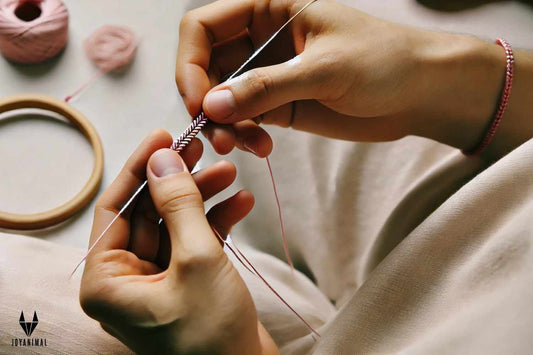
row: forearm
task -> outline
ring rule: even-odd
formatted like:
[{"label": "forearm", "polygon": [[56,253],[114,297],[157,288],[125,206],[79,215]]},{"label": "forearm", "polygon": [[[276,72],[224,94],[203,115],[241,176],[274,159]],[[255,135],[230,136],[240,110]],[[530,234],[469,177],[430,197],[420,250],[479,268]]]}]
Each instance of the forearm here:
[{"label": "forearm", "polygon": [[258,328],[260,344],[261,344],[262,355],[278,355],[279,351],[275,343],[268,332],[264,327],[261,322],[258,321]]},{"label": "forearm", "polygon": [[[417,55],[421,58],[421,76],[423,93],[420,104],[412,112],[412,133],[418,135],[433,139],[460,149],[471,150],[483,139],[500,103],[503,84],[505,79],[506,57],[504,49],[499,45],[486,42],[468,36],[432,33]],[[533,120],[528,118],[533,110],[533,54],[515,49],[515,75],[509,105],[494,139],[482,155],[490,160],[498,159],[533,136]]]}]

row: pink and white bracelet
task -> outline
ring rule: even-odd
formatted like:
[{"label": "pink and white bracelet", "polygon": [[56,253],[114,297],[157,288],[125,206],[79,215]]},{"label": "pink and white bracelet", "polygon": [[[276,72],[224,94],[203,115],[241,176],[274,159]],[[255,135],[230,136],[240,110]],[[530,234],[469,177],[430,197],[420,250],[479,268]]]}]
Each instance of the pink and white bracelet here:
[{"label": "pink and white bracelet", "polygon": [[462,152],[466,155],[479,155],[485,150],[492,140],[500,124],[504,114],[508,106],[513,83],[514,71],[514,54],[511,46],[504,38],[498,38],[495,42],[504,48],[506,53],[506,76],[504,86],[502,90],[502,94],[498,108],[494,117],[483,139],[474,149]]}]

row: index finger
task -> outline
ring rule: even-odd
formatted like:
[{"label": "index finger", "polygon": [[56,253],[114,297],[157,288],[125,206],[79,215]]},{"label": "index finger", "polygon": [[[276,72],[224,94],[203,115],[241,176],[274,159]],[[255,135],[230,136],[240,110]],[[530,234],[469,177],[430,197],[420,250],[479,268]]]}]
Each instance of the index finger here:
[{"label": "index finger", "polygon": [[254,0],[221,0],[189,12],[182,18],[180,25],[178,51],[176,65],[176,81],[179,91],[183,98],[188,111],[191,116],[195,116],[200,112],[203,98],[211,87],[207,73],[209,66],[212,48],[213,44],[230,38],[239,34],[248,27],[252,20],[254,7]]}]

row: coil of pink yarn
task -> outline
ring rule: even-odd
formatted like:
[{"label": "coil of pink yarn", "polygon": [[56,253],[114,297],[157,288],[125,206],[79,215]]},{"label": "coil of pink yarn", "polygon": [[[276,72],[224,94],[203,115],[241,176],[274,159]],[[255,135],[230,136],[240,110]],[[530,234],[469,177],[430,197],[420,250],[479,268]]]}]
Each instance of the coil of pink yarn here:
[{"label": "coil of pink yarn", "polygon": [[62,0],[0,0],[0,51],[8,59],[18,63],[40,63],[58,54],[66,46],[68,35],[68,11]]},{"label": "coil of pink yarn", "polygon": [[113,25],[104,25],[96,30],[85,40],[84,45],[87,55],[98,67],[103,72],[116,71],[122,69],[132,62],[134,58],[137,46],[137,41],[132,30],[126,27]]}]

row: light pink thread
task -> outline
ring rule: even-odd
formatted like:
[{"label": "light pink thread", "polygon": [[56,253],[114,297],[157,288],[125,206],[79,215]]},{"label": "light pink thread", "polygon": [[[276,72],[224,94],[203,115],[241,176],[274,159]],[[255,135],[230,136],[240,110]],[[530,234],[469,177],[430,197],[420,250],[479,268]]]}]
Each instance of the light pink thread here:
[{"label": "light pink thread", "polygon": [[291,267],[291,271],[294,271],[294,266],[289,252],[288,245],[288,241],[286,237],[283,220],[281,206],[277,191],[276,185],[272,168],[268,156],[265,158],[266,160],[273,188],[275,198],[277,205],[279,219],[281,232],[282,236],[284,250],[287,261]]},{"label": "light pink thread", "polygon": [[[179,137],[175,139],[169,149],[175,150],[179,154],[201,130],[209,120],[207,116],[202,111],[191,123],[183,133]],[[101,233],[95,241],[90,247],[85,255],[74,268],[69,277],[70,279],[76,271],[87,258],[114,223],[135,200],[146,187],[148,182],[146,179],[125,204],[122,208]]]},{"label": "light pink thread", "polygon": [[94,75],[71,94],[66,97],[64,101],[68,102],[74,97],[78,95],[82,92],[91,84],[102,75],[110,71],[119,71],[123,69],[133,61],[136,51],[137,45],[137,41],[134,34],[131,29],[121,26],[109,25],[105,25],[96,30],[85,40],[84,45],[87,56],[92,60],[99,69]]},{"label": "light pink thread", "polygon": [[99,70],[91,77],[91,78],[84,83],[77,89],[71,94],[66,96],[64,99],[65,102],[68,102],[73,98],[77,96],[82,92],[91,84],[103,74],[103,72]]},{"label": "light pink thread", "polygon": [[124,26],[108,25],[104,25],[93,32],[84,42],[84,47],[87,55],[97,66],[101,71],[106,72],[120,70],[124,68],[132,62],[134,58],[137,46],[137,41],[132,30]]},{"label": "light pink thread", "polygon": [[0,0],[0,50],[5,57],[17,63],[39,63],[55,56],[66,46],[68,35],[68,11],[62,0]]},{"label": "light pink thread", "polygon": [[246,269],[259,278],[276,297],[294,314],[305,324],[307,328],[317,336],[320,337],[320,334],[288,303],[270,284],[253,265],[245,255],[244,255],[233,241],[228,241],[228,236],[226,239],[222,238],[219,232],[212,226],[210,226],[219,240],[234,254],[237,259]]},{"label": "light pink thread", "polygon": [[[201,130],[207,123],[209,119],[202,111],[200,114],[188,127],[172,145],[170,149],[174,149],[178,152],[186,146]],[[316,0],[310,0],[307,4],[302,7],[299,11],[290,18],[260,47],[226,80],[229,80],[240,74],[246,66],[250,62],[263,51],[274,38],[300,14]],[[86,259],[90,253],[99,242],[114,223],[136,198],[147,185],[147,179],[137,190],[126,203],[115,217],[111,221],[89,249],[85,256],[75,267],[70,276],[71,277],[79,267]],[[289,256],[288,259],[291,264],[291,268],[293,271],[292,261]],[[288,257],[288,249],[285,241],[286,254]],[[267,160],[270,169],[272,181],[273,177],[269,162]],[[279,200],[277,200],[278,204],[278,211],[280,211]]]}]

